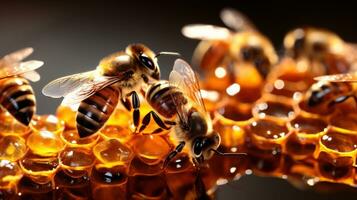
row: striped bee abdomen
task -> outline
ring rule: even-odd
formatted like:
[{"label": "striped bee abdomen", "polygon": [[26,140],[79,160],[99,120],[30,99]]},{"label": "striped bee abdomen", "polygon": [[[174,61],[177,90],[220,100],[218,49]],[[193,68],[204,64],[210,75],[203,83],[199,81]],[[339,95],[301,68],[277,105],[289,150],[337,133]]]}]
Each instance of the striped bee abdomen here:
[{"label": "striped bee abdomen", "polygon": [[117,105],[119,98],[119,91],[116,87],[112,86],[107,86],[81,102],[79,106],[76,118],[77,125],[77,129],[80,137],[86,137],[91,135],[97,132],[103,126],[110,116],[114,110]]},{"label": "striped bee abdomen", "polygon": [[35,98],[33,90],[29,83],[26,79],[19,77],[10,77],[6,78],[0,79],[0,105],[5,109],[17,120],[23,124],[27,126],[30,122],[35,112],[36,107],[35,106]]},{"label": "striped bee abdomen", "polygon": [[170,85],[168,81],[160,81],[150,86],[146,94],[146,98],[147,102],[151,105],[153,109],[159,113],[159,114],[168,119],[173,117],[177,114],[176,109],[177,106],[181,105],[185,105],[187,102],[187,100],[182,92],[177,87]]}]

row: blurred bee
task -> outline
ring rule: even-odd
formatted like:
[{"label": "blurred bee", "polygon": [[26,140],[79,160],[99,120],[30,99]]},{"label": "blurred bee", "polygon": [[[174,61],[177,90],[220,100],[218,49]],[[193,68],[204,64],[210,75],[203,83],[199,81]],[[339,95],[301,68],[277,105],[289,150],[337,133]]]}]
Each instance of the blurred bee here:
[{"label": "blurred bee", "polygon": [[105,123],[113,112],[120,100],[126,109],[130,110],[134,109],[133,114],[133,121],[136,128],[139,124],[140,114],[139,108],[140,102],[137,92],[141,91],[143,86],[149,83],[149,81],[160,79],[160,70],[156,60],[157,56],[163,54],[168,54],[163,52],[156,55],[149,48],[142,44],[134,44],[129,46],[123,51],[114,53],[102,59],[95,70],[63,77],[55,80],[46,85],[42,91],[44,95],[55,98],[64,97],[63,104],[72,106],[77,105],[78,107],[76,119],[78,134],[82,137],[90,136],[98,131]]},{"label": "blurred bee", "polygon": [[[153,109],[166,119],[166,123],[174,126],[173,134],[179,143],[175,150],[169,153],[164,163],[164,167],[187,145],[190,150],[190,154],[197,165],[211,158],[214,153],[221,155],[240,155],[236,153],[222,153],[216,150],[220,144],[220,136],[217,132],[213,130],[210,116],[206,109],[202,99],[198,80],[194,72],[188,63],[180,59],[177,59],[170,74],[169,81],[160,81],[150,86],[146,93],[146,99]],[[151,115],[158,125],[164,121],[153,111],[150,111],[143,119],[140,131],[143,131],[150,121]]]},{"label": "blurred bee", "polygon": [[16,120],[27,126],[30,122],[35,112],[36,108],[36,104],[35,99],[34,92],[28,81],[29,80],[35,82],[41,79],[39,75],[35,70],[39,68],[43,65],[42,61],[33,60],[22,62],[21,61],[33,53],[33,48],[25,48],[7,55],[0,59],[0,107],[4,109],[10,113]]},{"label": "blurred bee", "polygon": [[353,73],[340,74],[321,76],[315,78],[318,82],[312,85],[310,89],[306,95],[307,101],[307,105],[310,107],[322,109],[326,111],[331,110],[332,106],[343,102],[352,97],[357,103],[357,88],[355,83],[357,83],[357,72]]},{"label": "blurred bee", "polygon": [[[273,46],[269,40],[258,31],[250,20],[241,13],[232,9],[223,9],[220,16],[222,20],[226,25],[234,30],[234,32],[226,28],[212,25],[196,24],[186,25],[182,30],[183,35],[190,38],[203,40],[195,50],[193,58],[193,64],[201,67],[205,69],[215,69],[223,64],[226,59],[228,62],[249,63],[253,64],[261,76],[265,78],[271,69],[271,67],[279,60]],[[236,74],[229,71],[237,69],[228,69],[227,74]]]},{"label": "blurred bee", "polygon": [[351,45],[342,40],[339,36],[332,32],[327,30],[309,27],[304,28],[298,28],[287,33],[284,39],[284,46],[286,55],[295,59],[307,59],[310,63],[310,65],[315,64],[320,64],[322,68],[319,75],[329,74],[346,73],[351,70],[351,65],[355,59],[354,55],[356,52],[355,48]]}]

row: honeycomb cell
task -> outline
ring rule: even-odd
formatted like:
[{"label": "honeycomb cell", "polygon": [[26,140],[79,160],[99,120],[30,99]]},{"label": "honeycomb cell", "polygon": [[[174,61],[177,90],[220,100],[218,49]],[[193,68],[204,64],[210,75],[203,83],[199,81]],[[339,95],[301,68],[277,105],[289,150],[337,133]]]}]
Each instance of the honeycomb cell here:
[{"label": "honeycomb cell", "polygon": [[194,66],[198,66],[205,70],[206,71],[210,71],[214,70],[219,66],[223,63],[222,62],[226,56],[227,55],[227,51],[229,51],[229,44],[223,41],[201,41],[195,50],[194,53],[192,60]]},{"label": "honeycomb cell", "polygon": [[258,147],[264,149],[270,149],[281,148],[281,142],[286,139],[286,138],[290,133],[290,132],[286,126],[284,121],[280,121],[265,119],[260,119],[258,120],[254,120],[247,128],[247,130],[250,136],[251,140],[251,142],[257,146]]},{"label": "honeycomb cell", "polygon": [[18,185],[18,196],[20,196],[22,200],[23,199],[53,199],[55,192],[53,183],[51,181],[44,183],[39,183],[35,181],[30,177],[24,176],[20,181]]},{"label": "honeycomb cell", "polygon": [[117,107],[119,108],[116,108],[106,123],[107,126],[114,126],[129,127],[130,125],[131,119],[132,121],[132,116],[130,112],[126,110],[122,107]]},{"label": "honeycomb cell", "polygon": [[30,127],[25,126],[16,120],[15,121],[13,117],[11,114],[0,109],[0,122],[1,120],[0,127],[0,135],[6,136],[7,135],[15,135],[24,136],[31,132],[31,131]]},{"label": "honeycomb cell", "polygon": [[167,155],[171,149],[169,144],[167,140],[165,140],[162,136],[156,135],[138,135],[131,140],[130,143],[135,154],[135,155],[145,163],[149,165],[154,165],[159,163],[164,159],[165,159]]},{"label": "honeycomb cell", "polygon": [[34,116],[30,124],[30,126],[34,132],[39,132],[43,131],[50,132],[55,134],[59,134],[60,133],[64,130],[65,126],[65,125],[64,121],[58,119],[56,116],[52,115],[44,115],[40,116],[36,115],[37,116]]},{"label": "honeycomb cell", "polygon": [[329,128],[326,133],[321,136],[320,140],[320,144],[324,146],[321,146],[326,148],[321,150],[330,152],[331,151],[342,153],[352,152],[357,149],[357,136],[356,132],[346,131],[342,129],[333,128]]},{"label": "honeycomb cell", "polygon": [[0,160],[3,160],[16,161],[23,157],[26,154],[27,150],[26,144],[24,139],[18,136],[14,135],[7,135],[0,139]]},{"label": "honeycomb cell", "polygon": [[57,157],[42,157],[35,155],[31,154],[27,154],[26,156],[19,161],[20,166],[25,175],[35,182],[39,184],[46,184],[52,181],[54,176],[56,172],[59,168],[60,167],[59,160]]},{"label": "honeycomb cell", "polygon": [[23,175],[20,168],[16,162],[12,162],[8,160],[2,159],[0,161],[0,188],[7,188],[13,186],[15,186],[19,180],[20,180]]},{"label": "honeycomb cell", "polygon": [[256,174],[281,176],[281,170],[283,163],[284,160],[281,151],[278,147],[269,149],[265,149],[257,148],[259,147],[253,145],[249,145],[248,148],[248,152],[247,150],[248,156],[249,168],[251,168],[254,172]]},{"label": "honeycomb cell", "polygon": [[111,167],[119,165],[123,165],[128,166],[134,155],[131,149],[127,146],[116,139],[109,139],[111,140],[106,140],[99,143],[93,148],[93,151],[96,158],[105,166],[110,168]]},{"label": "honeycomb cell", "polygon": [[27,139],[27,145],[30,150],[35,154],[43,156],[54,156],[58,154],[64,147],[64,144],[61,139],[57,134],[47,131],[43,130],[38,132],[33,132]]},{"label": "honeycomb cell", "polygon": [[232,100],[225,103],[217,108],[217,113],[223,117],[230,120],[237,121],[244,121],[248,120],[252,118],[252,114],[251,110],[252,106],[251,104],[246,104],[236,101],[235,101]]},{"label": "honeycomb cell", "polygon": [[293,159],[303,159],[307,157],[308,156],[312,156],[317,148],[317,146],[316,144],[318,143],[316,139],[310,140],[295,133],[292,133],[287,139],[285,146],[285,150],[287,154],[293,157],[295,158]]},{"label": "honeycomb cell", "polygon": [[336,157],[325,152],[321,152],[318,157],[317,159],[318,163],[319,171],[322,176],[329,179],[336,180],[346,179],[350,177],[353,171],[353,166],[352,168],[353,161],[351,157],[347,157],[343,156],[339,157]]},{"label": "honeycomb cell", "polygon": [[91,151],[81,148],[68,148],[61,152],[59,157],[62,169],[64,169],[64,172],[68,174],[68,175],[72,177],[77,178],[84,176],[85,176],[89,173],[90,173],[92,167],[93,167],[95,159],[94,158]]},{"label": "honeycomb cell", "polygon": [[114,139],[118,139],[120,142],[125,143],[129,140],[130,140],[133,135],[132,131],[129,128],[120,126],[109,125],[105,125],[100,131],[99,134],[106,140]]},{"label": "honeycomb cell", "polygon": [[289,127],[293,129],[298,133],[300,134],[315,135],[321,132],[326,128],[328,124],[323,120],[321,118],[315,117],[308,117],[301,115],[299,115],[288,123]]},{"label": "honeycomb cell", "polygon": [[57,109],[56,114],[57,118],[65,123],[66,128],[73,129],[77,128],[76,127],[76,111],[74,110],[69,106],[64,105],[60,105]]},{"label": "honeycomb cell", "polygon": [[265,100],[261,99],[263,100],[258,101],[253,108],[253,115],[257,118],[270,118],[275,119],[273,118],[283,119],[287,119],[291,118],[295,116],[295,113],[293,108],[291,105],[293,104],[289,101],[279,101],[278,99],[270,100]]},{"label": "honeycomb cell", "polygon": [[76,147],[81,148],[85,148],[90,149],[97,143],[100,138],[100,136],[96,134],[93,135],[89,137],[80,138],[78,133],[77,130],[66,130],[61,133],[60,136],[62,140],[65,144],[67,147],[71,147],[76,148]]},{"label": "honeycomb cell", "polygon": [[96,169],[98,168],[94,167],[92,172],[91,181],[91,189],[92,187],[91,195],[93,199],[106,199],[110,200],[123,199],[127,199],[126,194],[127,196],[127,186],[128,178],[126,174],[121,170],[123,169],[117,169],[117,167],[107,168],[102,168]]}]

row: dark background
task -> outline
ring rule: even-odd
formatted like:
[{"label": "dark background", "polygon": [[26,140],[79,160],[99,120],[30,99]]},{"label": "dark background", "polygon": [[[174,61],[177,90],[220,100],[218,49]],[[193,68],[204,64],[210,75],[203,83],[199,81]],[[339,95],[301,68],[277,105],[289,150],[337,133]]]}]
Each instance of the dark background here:
[{"label": "dark background", "polygon": [[[183,25],[191,23],[206,23],[218,25],[223,25],[219,18],[219,11],[225,7],[233,7],[248,15],[251,19],[262,32],[271,38],[277,50],[281,49],[282,39],[285,33],[293,28],[304,25],[310,25],[327,28],[338,33],[341,37],[350,42],[357,42],[357,14],[355,6],[342,1],[316,3],[297,1],[266,3],[247,1],[203,1],[199,2],[179,1],[153,2],[149,1],[128,1],[119,2],[63,1],[58,2],[34,1],[30,2],[0,1],[0,55],[4,55],[15,50],[25,47],[30,46],[35,48],[35,52],[31,58],[45,61],[45,65],[39,70],[42,76],[41,81],[33,84],[37,96],[38,114],[54,113],[56,107],[61,101],[48,98],[41,95],[41,88],[50,81],[58,77],[93,69],[102,57],[112,52],[124,49],[129,43],[140,42],[146,44],[155,51],[176,51],[181,53],[189,61],[193,51],[198,41],[187,39],[181,35],[180,30]],[[351,191],[345,192],[322,194],[311,191],[302,191],[294,188],[284,180],[247,176],[238,181],[233,186],[226,186],[219,188],[218,199],[262,199],[266,200],[275,199],[351,199],[356,198],[357,194]],[[172,58],[162,57],[159,62],[165,79],[172,66]]]}]

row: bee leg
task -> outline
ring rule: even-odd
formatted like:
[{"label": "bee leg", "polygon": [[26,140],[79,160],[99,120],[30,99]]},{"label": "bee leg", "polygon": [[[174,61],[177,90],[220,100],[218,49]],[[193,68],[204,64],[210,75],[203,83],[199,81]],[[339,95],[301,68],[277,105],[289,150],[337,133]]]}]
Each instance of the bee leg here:
[{"label": "bee leg", "polygon": [[166,168],[166,167],[171,160],[180,152],[182,151],[185,145],[185,143],[186,142],[182,141],[176,146],[175,150],[171,151],[166,158],[164,162],[163,167]]},{"label": "bee leg", "polygon": [[139,111],[140,105],[140,100],[138,94],[134,91],[129,94],[130,96],[131,94],[132,100],[132,106],[134,110],[133,113],[133,120],[135,128],[135,132],[137,132],[137,129],[139,125],[140,115],[140,109]]},{"label": "bee leg", "polygon": [[151,111],[145,115],[142,121],[142,124],[139,130],[139,132],[142,132],[150,122],[151,118],[151,115],[153,118],[157,125],[158,123],[159,128],[153,131],[152,134],[154,134],[159,133],[163,131],[163,129],[168,130],[171,128],[166,126],[164,121],[153,111]]},{"label": "bee leg", "polygon": [[176,124],[176,122],[175,121],[165,120],[164,119],[164,123],[171,126],[175,126]]}]

